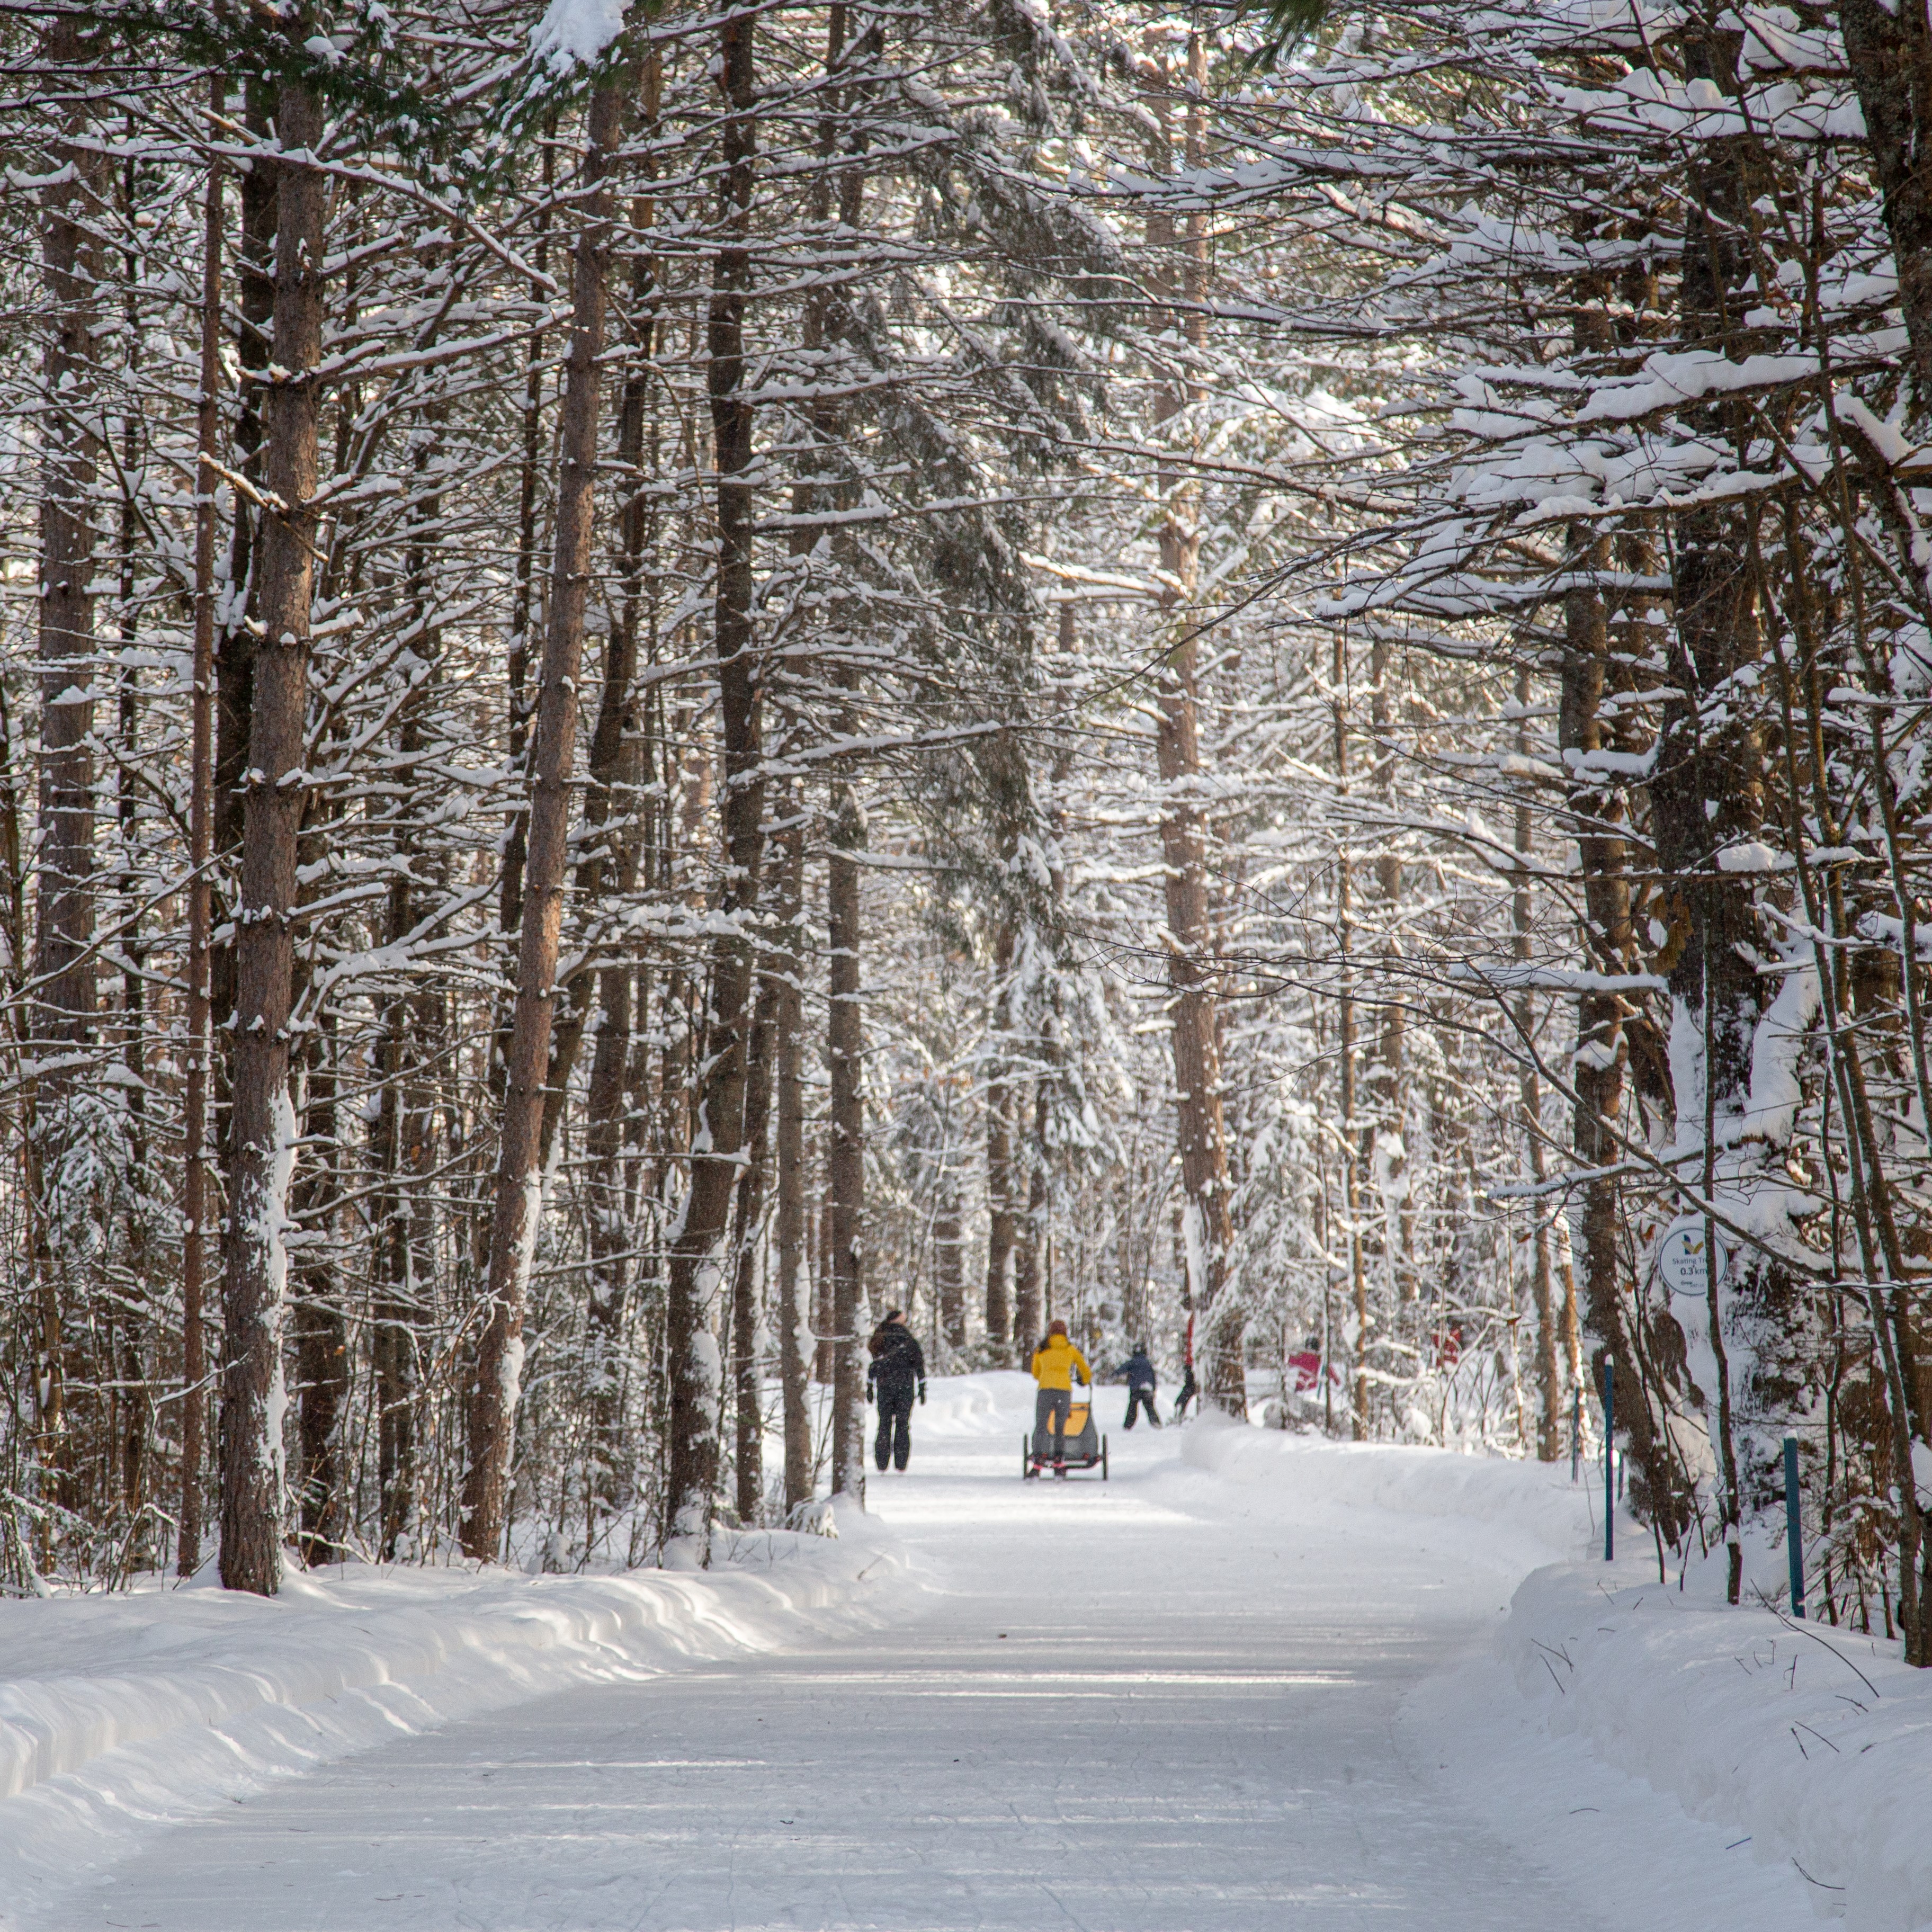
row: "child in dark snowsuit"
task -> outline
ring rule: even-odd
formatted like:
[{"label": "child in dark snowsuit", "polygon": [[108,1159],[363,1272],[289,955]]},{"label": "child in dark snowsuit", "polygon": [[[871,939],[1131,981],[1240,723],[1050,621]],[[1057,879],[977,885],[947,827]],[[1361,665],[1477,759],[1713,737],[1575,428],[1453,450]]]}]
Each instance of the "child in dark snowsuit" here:
[{"label": "child in dark snowsuit", "polygon": [[1128,1387],[1130,1398],[1123,1428],[1131,1430],[1143,1406],[1150,1424],[1157,1430],[1161,1425],[1154,1401],[1157,1382],[1155,1369],[1143,1348],[1137,1348],[1123,1366],[1122,1372]]}]

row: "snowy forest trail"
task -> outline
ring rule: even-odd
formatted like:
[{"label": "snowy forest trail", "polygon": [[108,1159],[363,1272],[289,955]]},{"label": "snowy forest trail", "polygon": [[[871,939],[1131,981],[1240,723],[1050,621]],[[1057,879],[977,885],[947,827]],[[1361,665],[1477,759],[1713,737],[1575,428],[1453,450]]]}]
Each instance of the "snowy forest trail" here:
[{"label": "snowy forest trail", "polygon": [[[905,1545],[911,1576],[886,1585],[892,1611],[879,1632],[631,1685],[572,1690],[380,1748],[170,1832],[59,1906],[58,1924],[184,1932],[392,1932],[392,1928],[658,1928],[1082,1927],[1099,1932],[1414,1927],[1456,1932],[1545,1923],[1591,1932],[1610,1921],[1489,1829],[1397,1719],[1407,1692],[1472,1649],[1539,1553],[1528,1534],[1242,1487],[1182,1460],[1177,1432],[1112,1434],[1114,1478],[1022,1484],[1017,1376],[939,1385],[916,1426],[912,1472],[872,1479],[872,1509]],[[1788,1886],[1706,1874],[1683,1922],[1796,1928],[1806,1918],[1780,1911]],[[1120,1396],[1104,1390],[1103,1420],[1117,1426]]]}]

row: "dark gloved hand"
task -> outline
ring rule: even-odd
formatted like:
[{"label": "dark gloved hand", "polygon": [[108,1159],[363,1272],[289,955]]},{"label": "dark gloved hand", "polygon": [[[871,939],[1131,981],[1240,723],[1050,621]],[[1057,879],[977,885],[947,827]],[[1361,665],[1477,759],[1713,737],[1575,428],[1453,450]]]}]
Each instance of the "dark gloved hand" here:
[{"label": "dark gloved hand", "polygon": [[865,1394],[865,1402],[869,1406],[873,1400],[874,1390],[872,1384],[868,1383],[866,1387]]},{"label": "dark gloved hand", "polygon": [[918,1390],[918,1400],[921,1406],[925,1406],[927,1400],[926,1384],[921,1381]]}]

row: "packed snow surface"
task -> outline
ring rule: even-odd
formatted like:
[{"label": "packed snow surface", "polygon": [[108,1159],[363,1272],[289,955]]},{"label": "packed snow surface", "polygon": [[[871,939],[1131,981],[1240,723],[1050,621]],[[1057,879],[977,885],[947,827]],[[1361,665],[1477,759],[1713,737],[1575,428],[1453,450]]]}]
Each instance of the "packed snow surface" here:
[{"label": "packed snow surface", "polygon": [[[1798,1932],[1823,1914],[1888,1932],[1923,1924],[1932,1857],[1914,1815],[1932,1760],[1932,1701],[1912,1674],[1842,1632],[1790,1633],[1768,1610],[1714,1609],[1697,1580],[1664,1591],[1633,1523],[1618,1565],[1592,1562],[1596,1495],[1555,1469],[1421,1450],[1356,1448],[1220,1424],[1122,1435],[1123,1390],[1100,1392],[1113,1478],[1021,1481],[1031,1384],[1016,1375],[938,1380],[916,1420],[910,1472],[872,1479],[868,1517],[841,1507],[839,1538],[746,1537],[722,1573],[582,1578],[352,1570],[301,1580],[273,1604],[198,1589],[2,1607],[0,1919],[22,1928],[139,1927],[163,1932],[376,1932],[418,1928],[1090,1928],[1090,1932],[1378,1928]],[[1786,1718],[1836,1744],[1792,1750]]]}]

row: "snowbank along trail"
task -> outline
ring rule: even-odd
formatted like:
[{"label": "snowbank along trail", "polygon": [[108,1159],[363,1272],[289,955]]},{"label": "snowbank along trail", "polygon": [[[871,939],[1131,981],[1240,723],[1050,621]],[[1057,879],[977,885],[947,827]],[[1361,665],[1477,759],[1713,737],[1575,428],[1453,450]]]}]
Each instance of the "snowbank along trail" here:
[{"label": "snowbank along trail", "polygon": [[1031,1385],[1017,1376],[934,1382],[933,1405],[916,1414],[913,1470],[872,1480],[866,1538],[841,1540],[846,1609],[792,1610],[663,1676],[620,1666],[430,1729],[399,1717],[393,1740],[295,1778],[256,1778],[213,1815],[152,1838],[111,1868],[111,1831],[82,1882],[8,1900],[22,1924],[180,1932],[389,1932],[389,1928],[897,1928],[1080,1927],[1096,1932],[1376,1928],[1476,1932],[1533,1925],[1790,1932],[1815,1922],[1804,1883],[1569,1738],[1552,1738],[1491,1652],[1516,1585],[1538,1566],[1584,1553],[1586,1507],[1566,1474],[1421,1452],[1350,1450],[1221,1426],[1120,1435],[1119,1391],[1099,1398],[1112,1440],[1113,1480],[1020,1481]]}]

